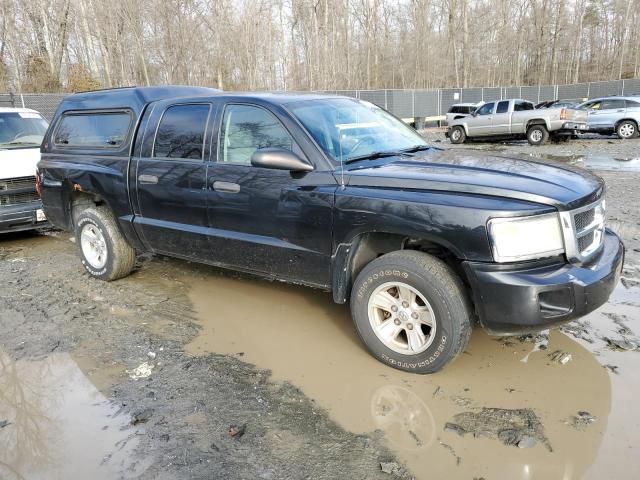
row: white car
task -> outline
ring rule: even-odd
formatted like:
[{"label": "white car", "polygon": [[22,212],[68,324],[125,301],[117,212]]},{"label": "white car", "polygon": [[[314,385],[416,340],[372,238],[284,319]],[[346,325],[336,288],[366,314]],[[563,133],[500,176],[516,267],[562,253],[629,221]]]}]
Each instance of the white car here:
[{"label": "white car", "polygon": [[36,185],[36,176],[37,164],[40,159],[40,145],[49,124],[37,111],[23,108],[0,108],[0,233],[15,231],[36,229],[47,225],[47,220],[43,211],[41,202]]},{"label": "white car", "polygon": [[472,114],[483,102],[477,103],[461,103],[452,105],[447,112],[446,117],[447,124],[451,123],[454,120],[461,118],[466,117]]}]

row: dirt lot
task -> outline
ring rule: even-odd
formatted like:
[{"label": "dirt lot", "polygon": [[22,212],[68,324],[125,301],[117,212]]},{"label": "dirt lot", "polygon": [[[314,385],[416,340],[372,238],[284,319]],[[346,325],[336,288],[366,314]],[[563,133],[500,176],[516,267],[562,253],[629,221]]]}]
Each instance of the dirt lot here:
[{"label": "dirt lot", "polygon": [[[346,307],[332,304],[329,294],[237,275],[168,258],[142,259],[134,275],[110,284],[92,280],[84,273],[68,233],[5,235],[0,241],[0,479],[68,479],[83,478],[368,479],[419,478],[478,479],[637,478],[640,416],[635,407],[640,385],[640,174],[617,168],[619,158],[632,159],[640,141],[609,143],[610,139],[593,139],[535,149],[518,142],[495,146],[467,145],[463,148],[497,149],[507,153],[561,156],[599,152],[608,158],[610,171],[598,171],[607,180],[609,224],[623,236],[628,250],[622,282],[608,304],[579,322],[535,337],[493,339],[477,328],[464,355],[441,373],[426,377],[404,374],[372,360],[357,340]],[[444,140],[436,145],[450,148]]]}]

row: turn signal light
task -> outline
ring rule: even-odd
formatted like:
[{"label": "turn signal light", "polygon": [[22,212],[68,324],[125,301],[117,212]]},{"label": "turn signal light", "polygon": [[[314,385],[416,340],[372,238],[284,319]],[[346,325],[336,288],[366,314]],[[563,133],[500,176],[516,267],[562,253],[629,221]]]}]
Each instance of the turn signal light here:
[{"label": "turn signal light", "polygon": [[562,108],[560,112],[560,119],[562,120],[566,120],[567,117],[566,112],[566,108]]}]

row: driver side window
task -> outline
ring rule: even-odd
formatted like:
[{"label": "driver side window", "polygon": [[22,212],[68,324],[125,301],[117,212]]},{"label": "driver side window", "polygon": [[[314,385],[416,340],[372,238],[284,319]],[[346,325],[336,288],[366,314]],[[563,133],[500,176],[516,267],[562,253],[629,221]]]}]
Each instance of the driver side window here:
[{"label": "driver side window", "polygon": [[218,162],[250,165],[252,156],[255,151],[262,148],[280,148],[292,150],[293,142],[291,137],[276,117],[264,109],[256,106],[231,104],[226,106],[221,127]]},{"label": "driver side window", "polygon": [[478,111],[478,115],[488,115],[492,114],[494,107],[495,103],[493,101],[492,103],[488,103],[482,106]]}]

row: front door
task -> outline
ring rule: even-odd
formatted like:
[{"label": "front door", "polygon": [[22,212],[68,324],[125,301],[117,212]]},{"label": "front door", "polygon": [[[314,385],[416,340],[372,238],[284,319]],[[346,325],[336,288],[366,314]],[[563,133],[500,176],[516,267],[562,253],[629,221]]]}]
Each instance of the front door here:
[{"label": "front door", "polygon": [[230,103],[225,106],[220,125],[218,146],[207,171],[207,188],[209,223],[215,233],[209,237],[210,245],[221,263],[240,269],[320,286],[329,286],[330,274],[332,231],[332,212],[336,182],[330,172],[317,171],[302,173],[255,167],[251,165],[251,158],[256,149],[273,147],[290,149],[301,157],[306,157],[288,131],[273,113],[262,106]]},{"label": "front door", "polygon": [[483,136],[490,135],[492,124],[492,120],[495,107],[495,102],[491,102],[483,105],[476,111],[476,115],[468,117],[467,120],[468,132],[469,136]]},{"label": "front door", "polygon": [[146,125],[153,126],[145,129],[141,154],[135,161],[134,171],[130,181],[135,182],[136,194],[134,201],[134,225],[145,243],[155,252],[190,258],[201,258],[202,254],[208,252],[207,234],[208,220],[206,205],[206,158],[209,153],[209,144],[206,139],[207,126],[212,113],[211,103],[176,104],[172,105],[162,102],[154,106]]},{"label": "front door", "polygon": [[617,121],[622,118],[625,112],[625,100],[621,99],[603,99],[605,100],[595,102],[588,107],[588,125],[590,129],[601,130],[609,130],[614,128]]}]

